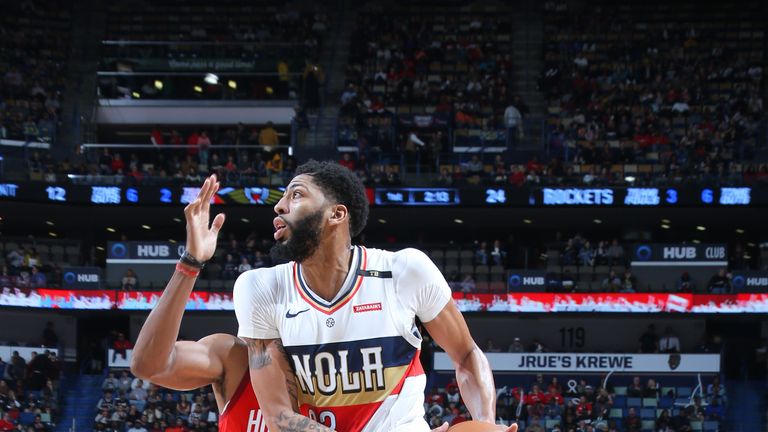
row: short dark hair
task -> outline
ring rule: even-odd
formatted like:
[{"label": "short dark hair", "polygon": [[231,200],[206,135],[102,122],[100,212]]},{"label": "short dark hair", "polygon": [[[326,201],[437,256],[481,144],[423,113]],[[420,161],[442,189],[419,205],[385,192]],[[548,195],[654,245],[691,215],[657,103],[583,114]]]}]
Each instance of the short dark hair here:
[{"label": "short dark hair", "polygon": [[359,235],[366,226],[369,212],[369,205],[364,186],[361,181],[353,171],[333,161],[322,161],[310,160],[296,168],[295,175],[305,174],[312,176],[313,180],[329,198],[347,207],[350,217],[350,233],[352,237]]}]

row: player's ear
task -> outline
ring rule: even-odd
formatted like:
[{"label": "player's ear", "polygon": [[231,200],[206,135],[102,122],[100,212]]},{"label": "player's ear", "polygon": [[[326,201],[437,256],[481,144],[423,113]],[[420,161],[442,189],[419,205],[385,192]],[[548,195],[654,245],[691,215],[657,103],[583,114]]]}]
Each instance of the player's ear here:
[{"label": "player's ear", "polygon": [[332,224],[336,224],[341,223],[347,220],[348,214],[348,210],[346,206],[342,204],[337,204],[331,207],[331,214],[330,221]]}]

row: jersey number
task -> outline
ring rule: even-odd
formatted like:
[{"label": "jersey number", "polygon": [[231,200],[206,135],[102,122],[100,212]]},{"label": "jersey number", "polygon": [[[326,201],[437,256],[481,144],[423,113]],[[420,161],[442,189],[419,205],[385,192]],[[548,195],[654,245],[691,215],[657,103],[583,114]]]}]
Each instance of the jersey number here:
[{"label": "jersey number", "polygon": [[336,429],[336,421],[334,413],[330,411],[320,411],[319,416],[312,410],[309,409],[308,416],[311,420],[316,421],[334,430]]}]

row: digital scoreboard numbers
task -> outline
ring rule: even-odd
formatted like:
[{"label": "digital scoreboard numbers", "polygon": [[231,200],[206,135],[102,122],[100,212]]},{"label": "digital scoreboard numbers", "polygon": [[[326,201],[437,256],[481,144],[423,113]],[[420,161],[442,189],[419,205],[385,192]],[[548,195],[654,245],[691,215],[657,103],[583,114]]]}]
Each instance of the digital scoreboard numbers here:
[{"label": "digital scoreboard numbers", "polygon": [[388,188],[384,189],[375,189],[375,204],[383,206],[391,205],[412,206],[455,206],[460,204],[460,198],[458,189],[438,188]]}]

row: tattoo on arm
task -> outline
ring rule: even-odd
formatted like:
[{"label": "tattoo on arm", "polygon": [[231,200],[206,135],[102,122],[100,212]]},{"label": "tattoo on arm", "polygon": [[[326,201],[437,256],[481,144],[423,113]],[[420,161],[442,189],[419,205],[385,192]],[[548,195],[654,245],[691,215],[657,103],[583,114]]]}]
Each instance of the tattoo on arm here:
[{"label": "tattoo on arm", "polygon": [[304,432],[308,431],[317,432],[334,432],[333,430],[321,424],[299,414],[291,412],[281,412],[276,419],[277,427],[277,432]]},{"label": "tattoo on arm", "polygon": [[249,355],[249,367],[253,370],[259,370],[271,364],[272,360],[267,351],[267,341],[251,339],[246,339]]},{"label": "tattoo on arm", "polygon": [[[286,387],[289,395],[291,399],[293,408],[298,412],[298,387],[294,378],[292,374],[291,374],[286,371]],[[281,340],[275,340],[275,345],[277,349],[281,354],[286,361],[290,363],[289,356],[282,343]]]}]

